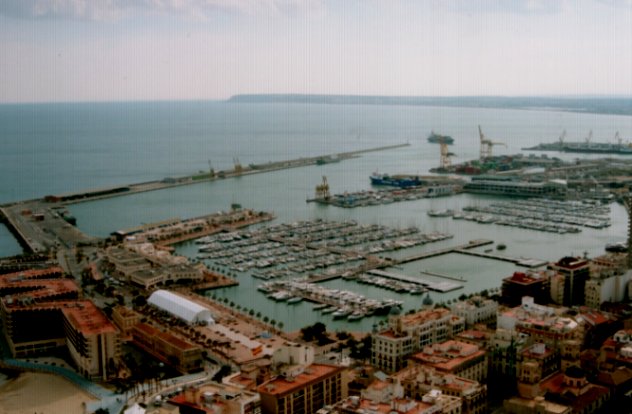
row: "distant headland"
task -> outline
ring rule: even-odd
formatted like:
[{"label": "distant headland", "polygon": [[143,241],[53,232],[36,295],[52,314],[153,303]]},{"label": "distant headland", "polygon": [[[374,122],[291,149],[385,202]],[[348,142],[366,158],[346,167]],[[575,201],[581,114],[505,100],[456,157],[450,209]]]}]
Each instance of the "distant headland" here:
[{"label": "distant headland", "polygon": [[460,96],[438,97],[406,96],[335,95],[301,94],[241,94],[233,96],[226,101],[230,103],[291,103],[324,104],[398,105],[462,107],[557,110],[573,112],[620,115],[632,115],[632,97],[626,96],[562,96],[558,97],[540,96]]}]

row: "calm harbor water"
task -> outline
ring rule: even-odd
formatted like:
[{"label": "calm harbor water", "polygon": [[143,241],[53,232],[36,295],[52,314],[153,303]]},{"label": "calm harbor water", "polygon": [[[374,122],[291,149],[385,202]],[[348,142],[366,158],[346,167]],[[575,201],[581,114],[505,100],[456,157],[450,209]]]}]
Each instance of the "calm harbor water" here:
[{"label": "calm harbor water", "polygon": [[[410,146],[393,150],[364,154],[360,157],[338,163],[273,172],[79,204],[70,207],[82,231],[104,237],[115,230],[174,217],[186,218],[226,209],[233,203],[259,210],[273,211],[281,222],[320,218],[328,220],[353,220],[369,224],[376,223],[396,227],[418,226],[423,232],[438,231],[453,234],[455,238],[397,253],[406,254],[460,244],[476,238],[486,238],[508,245],[503,254],[553,260],[569,254],[601,255],[605,243],[625,240],[626,218],[623,207],[612,204],[612,227],[603,230],[585,229],[577,235],[562,235],[427,216],[427,210],[488,204],[496,198],[470,195],[412,201],[352,209],[343,209],[304,202],[326,175],[333,193],[370,189],[369,175],[374,172],[425,174],[438,164],[439,146],[425,142],[430,129],[455,137],[455,162],[478,157],[478,123],[489,138],[507,143],[507,147],[494,147],[496,154],[517,154],[521,148],[555,140],[564,128],[569,140],[581,140],[592,128],[595,141],[611,141],[618,130],[624,139],[632,138],[632,117],[529,110],[379,106],[352,106],[285,104],[231,104],[216,102],[168,102],[156,103],[23,105],[0,105],[0,131],[5,149],[0,155],[0,170],[5,182],[0,188],[0,203],[67,192],[185,175],[209,168],[209,159],[216,170],[231,168],[235,156],[243,165],[341,152],[409,142]],[[520,269],[509,263],[452,254],[404,265],[395,271],[412,276],[426,270],[465,278],[465,288],[445,294],[431,293],[434,301],[447,301],[463,294],[500,286],[500,279]],[[238,273],[239,286],[212,292],[284,323],[284,329],[296,329],[322,319],[331,327],[369,330],[376,319],[368,317],[359,322],[334,321],[313,311],[309,302],[290,306],[270,300],[255,288],[261,281]],[[327,281],[327,286],[351,290],[376,298],[393,297],[404,301],[403,311],[420,307],[422,296],[400,295],[389,291],[344,280]],[[0,229],[0,252],[5,256],[18,253],[20,248],[6,229]],[[197,252],[192,242],[178,246],[178,252],[194,257]]]}]

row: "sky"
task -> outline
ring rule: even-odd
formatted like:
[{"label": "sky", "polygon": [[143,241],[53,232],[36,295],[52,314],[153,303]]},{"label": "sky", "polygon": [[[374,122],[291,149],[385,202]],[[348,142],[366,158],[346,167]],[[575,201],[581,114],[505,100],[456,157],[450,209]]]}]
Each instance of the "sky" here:
[{"label": "sky", "polygon": [[533,95],[632,95],[632,0],[111,0],[0,0],[0,102],[34,102],[226,99],[235,94],[292,93],[408,96]]}]

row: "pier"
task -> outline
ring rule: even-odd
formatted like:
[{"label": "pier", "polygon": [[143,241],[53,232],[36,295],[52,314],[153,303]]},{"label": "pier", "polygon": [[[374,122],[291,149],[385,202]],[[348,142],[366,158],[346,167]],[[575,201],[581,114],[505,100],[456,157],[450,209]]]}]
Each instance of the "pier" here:
[{"label": "pier", "polygon": [[424,252],[403,258],[397,259],[392,259],[392,263],[396,265],[420,260],[441,255],[463,251],[467,251],[474,248],[492,244],[494,243],[493,240],[481,239],[473,240],[468,243],[468,244],[445,248],[432,251],[428,252]]},{"label": "pier", "polygon": [[458,253],[485,258],[504,261],[509,262],[516,264],[520,266],[531,268],[544,266],[549,262],[542,260],[538,259],[526,258],[516,258],[503,255],[473,251],[465,249],[456,249],[455,252]]},{"label": "pier", "polygon": [[426,270],[420,271],[421,274],[424,274],[436,277],[452,280],[461,282],[466,280],[462,277],[456,277],[435,272],[433,272]]},{"label": "pier", "polygon": [[443,293],[449,292],[463,287],[462,284],[444,281],[442,282],[435,282],[424,279],[394,273],[376,269],[366,272],[370,274],[400,281],[421,285],[427,289]]},{"label": "pier", "polygon": [[50,195],[45,197],[44,201],[51,203],[73,204],[101,199],[121,196],[164,189],[203,182],[207,182],[293,168],[337,162],[358,157],[362,154],[406,147],[411,143],[403,143],[354,151],[288,160],[271,162],[263,164],[251,164],[247,166],[236,165],[232,170],[202,173],[180,177],[167,177],[162,180],[88,190],[57,195]]}]

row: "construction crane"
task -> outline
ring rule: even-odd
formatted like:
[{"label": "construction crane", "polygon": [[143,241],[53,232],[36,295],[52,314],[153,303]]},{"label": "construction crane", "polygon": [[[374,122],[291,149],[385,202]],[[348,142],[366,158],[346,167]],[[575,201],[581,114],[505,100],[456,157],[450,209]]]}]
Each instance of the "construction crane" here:
[{"label": "construction crane", "polygon": [[585,139],[586,144],[590,145],[591,140],[593,135],[593,133],[592,128],[589,132],[588,136]]},{"label": "construction crane", "polygon": [[240,174],[242,173],[242,166],[238,158],[236,157],[233,158],[234,166],[234,172],[239,175]]},{"label": "construction crane", "polygon": [[501,145],[506,147],[506,144],[501,142],[494,142],[486,138],[482,131],[480,124],[478,127],[479,131],[480,143],[480,160],[483,161],[488,158],[492,158],[492,149],[494,145]]},{"label": "construction crane", "polygon": [[209,170],[209,174],[210,178],[214,178],[215,177],[215,173],[214,169],[210,160],[208,160]]},{"label": "construction crane", "polygon": [[315,198],[318,199],[329,200],[330,198],[329,186],[327,180],[326,176],[322,176],[322,183],[316,186],[315,191]]},{"label": "construction crane", "polygon": [[445,170],[449,169],[451,166],[451,157],[456,155],[454,153],[450,152],[449,153],[448,144],[444,141],[440,142],[440,152],[441,156],[440,161],[440,168],[444,169]]}]

